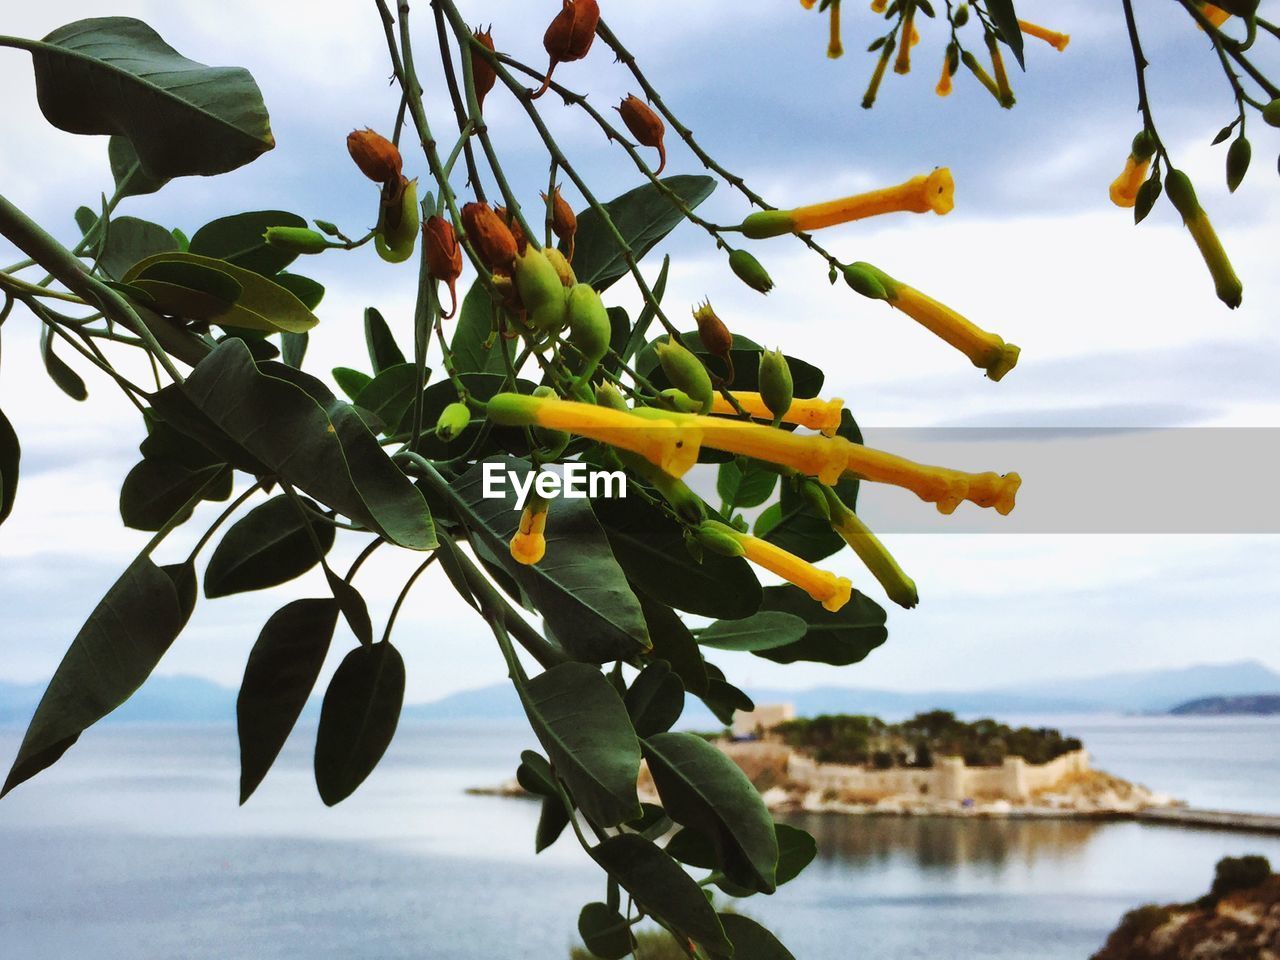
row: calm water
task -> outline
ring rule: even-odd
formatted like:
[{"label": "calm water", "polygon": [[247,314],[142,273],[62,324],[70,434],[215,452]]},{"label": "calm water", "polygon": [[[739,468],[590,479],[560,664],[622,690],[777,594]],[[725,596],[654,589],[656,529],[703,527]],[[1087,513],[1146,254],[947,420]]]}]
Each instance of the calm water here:
[{"label": "calm water", "polygon": [[[332,810],[322,807],[310,779],[308,730],[300,730],[259,792],[243,809],[236,806],[236,743],[233,729],[116,727],[90,733],[59,764],[0,803],[0,956],[33,960],[292,958],[493,960],[566,957],[580,904],[603,895],[597,872],[566,838],[536,859],[531,850],[537,807],[524,801],[465,796],[463,788],[509,777],[520,747],[506,727],[404,726],[379,770],[351,800]],[[774,897],[753,897],[743,909],[774,926],[800,960],[858,960],[1086,958],[1125,910],[1137,903],[1192,898],[1207,887],[1213,864],[1221,855],[1260,852],[1280,864],[1280,839],[1119,823],[813,817],[797,820],[819,838],[820,860]],[[1061,721],[1091,747],[1100,766],[1202,805],[1280,813],[1280,721],[1119,719]],[[0,730],[0,753],[6,762],[16,748],[19,731]]]}]

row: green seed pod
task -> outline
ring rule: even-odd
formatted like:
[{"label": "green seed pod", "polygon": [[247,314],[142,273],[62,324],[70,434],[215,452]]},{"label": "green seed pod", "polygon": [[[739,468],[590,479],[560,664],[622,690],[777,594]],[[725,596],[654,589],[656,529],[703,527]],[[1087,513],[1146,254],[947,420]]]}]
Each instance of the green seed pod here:
[{"label": "green seed pod", "polygon": [[1185,221],[1192,219],[1200,212],[1200,207],[1192,184],[1188,176],[1180,170],[1170,170],[1165,180],[1165,190],[1168,197]]},{"label": "green seed pod", "polygon": [[1245,176],[1251,160],[1251,143],[1242,135],[1231,143],[1228,153],[1226,163],[1226,180],[1230,191],[1235,192]]},{"label": "green seed pod", "polygon": [[567,311],[570,343],[582,356],[581,376],[588,377],[608,350],[610,344],[611,326],[610,319],[598,293],[589,284],[577,283],[569,290],[567,298]]},{"label": "green seed pod", "polygon": [[500,426],[528,426],[536,424],[537,411],[539,406],[537,399],[531,396],[512,392],[497,393],[486,402],[485,409],[488,420]]},{"label": "green seed pod", "polygon": [[1265,123],[1274,127],[1280,127],[1280,98],[1275,98],[1262,111],[1262,117]]},{"label": "green seed pod", "polygon": [[745,551],[737,532],[727,525],[718,521],[706,520],[693,529],[699,545],[717,554],[732,557],[739,557],[744,555]]},{"label": "green seed pod", "polygon": [[614,384],[608,381],[603,381],[595,387],[595,399],[597,405],[623,411],[630,411],[624,397]]},{"label": "green seed pod", "polygon": [[888,290],[882,281],[887,277],[876,268],[864,262],[856,262],[843,267],[843,272],[846,282],[853,290],[866,297],[879,300],[888,300],[890,295]]},{"label": "green seed pod", "polygon": [[772,279],[756,258],[746,250],[736,249],[730,253],[729,262],[731,268],[735,275],[751,288],[763,294],[767,294],[774,286]]},{"label": "green seed pod", "polygon": [[954,16],[954,24],[957,28],[962,27],[969,21],[969,8],[967,4],[961,4],[956,10]]},{"label": "green seed pod", "polygon": [[791,406],[793,398],[793,379],[787,360],[780,350],[762,352],[759,360],[758,388],[766,407],[778,418],[784,416]]},{"label": "green seed pod", "polygon": [[1140,161],[1148,160],[1154,155],[1157,145],[1155,138],[1150,131],[1145,128],[1132,138],[1131,153],[1135,160]]},{"label": "green seed pod", "polygon": [[517,256],[514,262],[514,279],[521,302],[526,311],[526,319],[529,326],[542,333],[555,333],[564,326],[566,307],[566,291],[558,273],[542,252],[527,244],[523,254]]},{"label": "green seed pod", "polygon": [[709,375],[701,360],[676,340],[669,339],[656,345],[656,350],[661,367],[672,385],[681,390],[701,406],[699,412],[704,413],[710,410],[714,396],[714,389]]},{"label": "green seed pod", "polygon": [[447,442],[456,439],[466,429],[470,422],[471,416],[469,407],[464,402],[454,402],[445,407],[438,418],[435,429],[435,433],[438,438]]},{"label": "green seed pod", "polygon": [[696,413],[700,412],[702,405],[691,398],[683,391],[675,388],[669,388],[660,392],[659,396],[670,408],[682,413]]},{"label": "green seed pod", "polygon": [[556,247],[544,247],[542,251],[544,256],[556,271],[564,287],[571,288],[577,283],[576,277],[569,262],[561,252]]},{"label": "green seed pod", "polygon": [[794,219],[790,210],[768,210],[754,212],[744,219],[740,229],[748,239],[765,239],[791,233],[794,229]]},{"label": "green seed pod", "polygon": [[420,214],[417,191],[417,179],[405,181],[400,185],[398,203],[394,197],[386,197],[385,193],[375,240],[375,250],[384,261],[395,263],[403,262],[413,255],[420,224]]},{"label": "green seed pod", "polygon": [[318,254],[329,248],[329,242],[321,233],[307,228],[274,226],[267,228],[263,237],[268,246],[290,253],[301,254]]},{"label": "green seed pod", "polygon": [[[563,431],[538,427],[534,427],[532,432],[535,438],[544,449],[549,458],[553,459],[561,453],[571,440],[571,435]],[[541,385],[532,391],[532,396],[537,398],[556,397],[557,395],[554,389],[547,385]]]}]

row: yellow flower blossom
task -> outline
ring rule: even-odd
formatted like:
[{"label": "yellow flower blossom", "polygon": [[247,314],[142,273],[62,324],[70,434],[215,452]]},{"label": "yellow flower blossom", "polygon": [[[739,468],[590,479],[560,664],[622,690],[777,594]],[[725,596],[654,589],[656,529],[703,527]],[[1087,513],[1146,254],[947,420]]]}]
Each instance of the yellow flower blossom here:
[{"label": "yellow flower blossom", "polygon": [[941,514],[950,514],[965,500],[981,507],[992,507],[1002,515],[1008,515],[1014,508],[1021,479],[1017,473],[1002,475],[991,472],[976,474],[941,467],[925,465],[837,437],[830,442],[843,447],[847,472],[861,479],[898,486],[913,492],[924,501],[934,503]]},{"label": "yellow flower blossom", "polygon": [[731,538],[738,543],[745,558],[779,576],[803,590],[813,599],[821,603],[828,611],[837,612],[852,598],[851,580],[820,569],[799,557],[773,544],[714,521],[706,521],[702,526],[712,529],[714,536]]},{"label": "yellow flower blossom", "polygon": [[919,601],[917,588],[914,582],[902,569],[884,545],[866,525],[842,502],[831,488],[826,487],[822,489],[828,504],[832,529],[842,537],[881,585],[891,600],[907,609],[913,608]]},{"label": "yellow flower blossom", "polygon": [[1123,171],[1110,185],[1110,199],[1117,206],[1127,208],[1135,206],[1138,192],[1148,175],[1151,163],[1150,157],[1139,161],[1131,153],[1127,158]]},{"label": "yellow flower blossom", "polygon": [[949,96],[953,90],[953,83],[950,58],[949,55],[943,57],[942,69],[940,78],[935,88],[936,94],[941,97]]},{"label": "yellow flower blossom", "polygon": [[518,562],[525,565],[532,565],[537,563],[545,556],[546,542],[544,534],[547,516],[547,502],[536,498],[523,511],[517,531],[510,542],[511,556]]},{"label": "yellow flower blossom", "polygon": [[880,14],[884,12],[888,4],[888,0],[871,0],[870,7],[871,11],[875,13]]},{"label": "yellow flower blossom", "polygon": [[[1215,27],[1219,27],[1231,17],[1231,13],[1207,2],[1200,4],[1202,15]],[[1203,31],[1203,26],[1199,28]]]},{"label": "yellow flower blossom", "polygon": [[1003,108],[1008,109],[1012,108],[1016,101],[1012,92],[999,43],[994,34],[987,34],[987,43],[991,59],[998,100]]},{"label": "yellow flower blossom", "polygon": [[752,239],[761,239],[789,233],[807,232],[878,215],[900,212],[948,214],[954,207],[954,182],[949,168],[941,167],[928,174],[915,176],[901,184],[839,199],[786,210],[759,211],[748,216],[742,225],[743,234]]},{"label": "yellow flower blossom", "polygon": [[816,4],[816,0],[800,0],[801,5],[804,9],[809,10],[813,8]]},{"label": "yellow flower blossom", "polygon": [[1052,46],[1060,52],[1064,51],[1070,42],[1070,35],[1058,32],[1024,20],[1018,20],[1019,29],[1025,34],[1042,40]]},{"label": "yellow flower blossom", "polygon": [[[828,401],[817,398],[795,398],[781,421],[820,431],[827,437],[834,437],[840,425],[844,400],[837,398]],[[773,421],[773,415],[765,404],[761,395],[757,392],[733,391],[732,395],[745,412],[756,418]],[[737,411],[729,401],[717,393],[713,401],[711,414],[736,415]]]},{"label": "yellow flower blossom", "polygon": [[899,43],[897,57],[893,68],[896,74],[904,75],[910,72],[910,52],[913,45],[912,37],[915,32],[914,20],[915,6],[908,6],[902,29],[903,42]]},{"label": "yellow flower blossom", "polygon": [[1218,298],[1232,309],[1239,307],[1242,301],[1242,285],[1206,213],[1199,204],[1192,184],[1183,171],[1170,170],[1166,178],[1166,192],[1183,219],[1184,224],[1192,236],[1213,279]]}]

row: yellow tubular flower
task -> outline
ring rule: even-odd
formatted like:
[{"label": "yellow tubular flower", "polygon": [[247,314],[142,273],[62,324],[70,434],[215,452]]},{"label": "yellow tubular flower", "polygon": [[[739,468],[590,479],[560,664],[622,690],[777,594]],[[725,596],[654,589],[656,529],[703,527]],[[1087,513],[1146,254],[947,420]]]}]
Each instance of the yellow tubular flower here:
[{"label": "yellow tubular flower", "polygon": [[[1210,3],[1203,3],[1201,6],[1201,12],[1210,23],[1215,27],[1219,27],[1227,20],[1231,17],[1230,13]],[[1203,31],[1203,26],[1199,28]]]},{"label": "yellow tubular flower", "polygon": [[847,472],[865,480],[898,486],[910,490],[924,501],[934,503],[942,514],[951,514],[965,499],[981,507],[992,507],[1003,516],[1013,511],[1021,478],[1016,472],[1001,476],[992,472],[974,474],[941,467],[923,465],[899,456],[864,446],[838,437],[831,442],[844,447]]},{"label": "yellow tubular flower", "polygon": [[1042,40],[1052,46],[1060,52],[1064,51],[1070,42],[1070,36],[1023,20],[1018,20],[1019,29],[1025,34]]},{"label": "yellow tubular flower", "polygon": [[[795,398],[782,421],[822,432],[824,436],[834,437],[840,425],[844,400],[837,398],[828,401],[817,398]],[[773,416],[758,392],[733,391],[732,395],[743,409],[753,417],[773,421]],[[736,415],[738,411],[722,396],[717,394],[713,401],[711,414]]]},{"label": "yellow tubular flower", "polygon": [[840,12],[840,0],[832,0],[829,13],[829,41],[827,56],[832,59],[836,59],[842,56],[843,52],[841,37]]},{"label": "yellow tubular flower", "polygon": [[874,104],[890,58],[893,52],[894,46],[892,38],[881,47],[881,54],[874,69],[873,73],[863,97],[861,105],[864,109],[870,109]]},{"label": "yellow tubular flower", "polygon": [[731,537],[739,543],[746,558],[800,588],[829,611],[837,612],[851,599],[852,585],[850,580],[821,569],[793,554],[773,544],[714,521],[708,521],[704,526],[713,527],[718,534]]},{"label": "yellow tubular flower", "polygon": [[1012,92],[1007,73],[998,41],[993,34],[989,34],[987,40],[997,91],[997,98],[1003,108],[1008,109],[1012,108],[1016,101]]},{"label": "yellow tubular flower", "polygon": [[1138,191],[1147,178],[1151,163],[1150,158],[1139,161],[1131,153],[1127,158],[1123,171],[1110,185],[1110,198],[1115,205],[1126,208],[1135,207]]},{"label": "yellow tubular flower", "polygon": [[954,208],[954,182],[949,168],[941,167],[926,175],[915,176],[901,184],[839,199],[797,208],[788,212],[792,225],[791,232],[806,232],[874,216],[899,212],[923,213],[931,211],[944,216]]},{"label": "yellow tubular flower", "polygon": [[525,565],[532,565],[537,563],[545,556],[546,542],[544,534],[547,516],[547,502],[535,497],[524,509],[517,531],[510,542],[511,556],[518,562]]},{"label": "yellow tubular flower", "polygon": [[809,10],[813,8],[816,4],[816,0],[800,0],[801,5],[804,9]]},{"label": "yellow tubular flower", "polygon": [[883,13],[887,7],[888,3],[888,0],[871,0],[870,8],[872,12],[879,14]]},{"label": "yellow tubular flower", "polygon": [[899,44],[897,56],[894,66],[894,73],[902,75],[909,73],[910,69],[910,51],[913,44],[912,37],[915,31],[914,20],[915,7],[911,6],[907,10],[902,28],[903,41]]},{"label": "yellow tubular flower", "polygon": [[832,527],[853,550],[881,585],[892,601],[907,609],[915,607],[919,601],[917,588],[913,580],[907,576],[887,549],[875,535],[836,495],[834,491],[828,487],[823,489],[829,508]]},{"label": "yellow tubular flower", "polygon": [[941,97],[949,96],[952,92],[953,88],[953,83],[949,56],[944,56],[943,60],[941,76],[935,88],[936,94]]},{"label": "yellow tubular flower", "polygon": [[913,47],[919,43],[920,39],[918,28],[917,29],[913,23],[910,38],[910,46]]},{"label": "yellow tubular flower", "polygon": [[537,426],[572,433],[636,453],[676,478],[687,472],[697,460],[701,439],[693,425],[648,418],[602,406],[553,398],[504,393],[496,395],[485,404],[488,419],[501,425],[518,426]]}]

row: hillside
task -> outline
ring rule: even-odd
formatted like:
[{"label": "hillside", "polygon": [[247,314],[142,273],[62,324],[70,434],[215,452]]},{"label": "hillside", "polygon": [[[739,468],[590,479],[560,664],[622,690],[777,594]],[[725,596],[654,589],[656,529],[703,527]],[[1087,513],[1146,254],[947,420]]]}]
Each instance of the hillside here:
[{"label": "hillside", "polygon": [[1280,695],[1272,694],[1255,694],[1239,696],[1219,696],[1200,698],[1180,704],[1169,711],[1171,715],[1190,716],[1256,715],[1260,716],[1280,715]]}]

